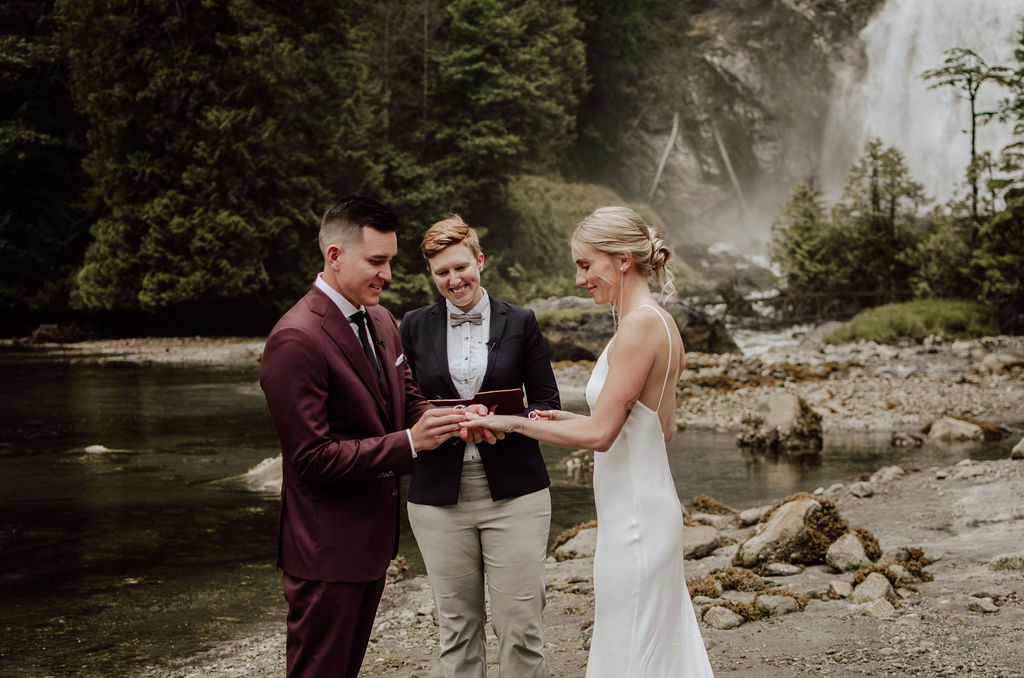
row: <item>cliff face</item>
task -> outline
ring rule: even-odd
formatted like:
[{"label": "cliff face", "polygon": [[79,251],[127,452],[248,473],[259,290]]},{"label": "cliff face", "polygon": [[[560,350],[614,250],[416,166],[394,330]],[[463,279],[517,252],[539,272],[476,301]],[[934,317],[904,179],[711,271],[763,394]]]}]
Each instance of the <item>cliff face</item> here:
[{"label": "cliff face", "polygon": [[[687,37],[699,55],[691,71],[678,74],[674,95],[657,102],[646,111],[638,127],[649,153],[650,174],[638,178],[631,190],[647,196],[668,222],[681,225],[686,236],[711,241],[729,239],[739,243],[766,237],[775,208],[797,181],[814,180],[832,83],[832,66],[839,60],[857,59],[857,33],[885,0],[736,0],[718,3],[694,17],[693,28]],[[663,155],[666,159],[656,186],[653,181]],[[679,123],[673,136],[673,117]]]}]

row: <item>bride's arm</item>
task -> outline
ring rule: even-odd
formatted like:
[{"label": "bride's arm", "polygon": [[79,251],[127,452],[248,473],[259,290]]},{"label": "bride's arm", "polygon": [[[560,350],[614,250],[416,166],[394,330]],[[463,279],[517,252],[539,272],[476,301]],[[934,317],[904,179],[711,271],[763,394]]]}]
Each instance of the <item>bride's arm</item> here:
[{"label": "bride's arm", "polygon": [[543,442],[566,447],[576,447],[606,451],[614,441],[643,388],[655,356],[656,343],[650,341],[653,331],[659,328],[661,321],[653,314],[641,313],[630,315],[620,326],[608,355],[609,371],[597,402],[590,416],[579,415],[569,418],[547,418],[535,419],[498,415],[480,417],[469,415],[463,425],[468,427],[483,426],[495,431],[520,433]]}]

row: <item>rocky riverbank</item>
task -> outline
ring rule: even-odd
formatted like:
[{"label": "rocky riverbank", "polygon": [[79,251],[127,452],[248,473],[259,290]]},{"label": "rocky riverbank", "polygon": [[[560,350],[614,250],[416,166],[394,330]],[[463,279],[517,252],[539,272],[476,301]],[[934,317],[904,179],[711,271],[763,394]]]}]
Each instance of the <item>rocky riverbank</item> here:
[{"label": "rocky riverbank", "polygon": [[[716,676],[779,678],[798,676],[976,676],[1012,678],[1024,677],[1024,555],[1019,540],[1024,531],[1024,460],[965,461],[954,466],[910,471],[890,466],[865,481],[835,486],[814,494],[815,501],[830,501],[850,526],[866,529],[878,540],[877,564],[889,563],[911,549],[920,549],[924,569],[900,575],[894,588],[880,575],[855,588],[859,574],[823,564],[744,570],[732,566],[740,545],[758,533],[758,526],[745,524],[768,507],[746,507],[746,512],[702,513],[690,506],[687,575],[702,617],[702,630]],[[582,529],[547,562],[546,650],[549,676],[556,678],[583,676],[593,612],[592,567],[592,529]],[[387,586],[362,675],[395,678],[439,678],[434,611],[427,579],[418,577]],[[284,638],[280,628],[266,627],[260,633],[216,646],[204,654],[139,673],[147,678],[192,678],[265,677],[283,675]],[[697,584],[717,572],[731,572],[730,580],[746,582],[713,598]],[[753,622],[727,611],[733,608],[761,611]],[[707,544],[710,536],[723,545],[707,550],[695,549],[694,537]],[[492,658],[496,653],[495,638],[490,638]],[[879,584],[878,592],[861,591]]]},{"label": "rocky riverbank", "polygon": [[[821,343],[822,330],[809,332],[798,340],[751,355],[688,352],[688,363],[677,388],[679,425],[738,431],[744,418],[756,404],[772,393],[788,391],[799,395],[821,415],[823,430],[917,431],[943,416],[966,417],[1018,430],[1024,422],[1024,336],[999,336],[966,341],[931,340],[923,344],[885,345],[868,342],[836,346]],[[149,363],[258,364],[265,341],[261,338],[230,337],[224,338],[187,337],[183,338],[144,338],[80,342],[67,344],[39,344],[23,350],[37,350],[76,361]],[[588,361],[555,363],[557,377],[565,406],[584,408],[583,391],[593,364]]]},{"label": "rocky riverbank", "polygon": [[1024,337],[1004,336],[967,341],[944,341],[935,339],[925,343],[894,346],[865,342],[835,346],[820,344],[813,333],[798,345],[773,349],[749,358],[732,354],[688,354],[688,367],[679,383],[679,420],[682,425],[736,430],[752,407],[772,393],[787,391],[800,395],[822,418],[822,430],[918,431],[942,416],[964,417],[1013,428],[1024,424]]}]

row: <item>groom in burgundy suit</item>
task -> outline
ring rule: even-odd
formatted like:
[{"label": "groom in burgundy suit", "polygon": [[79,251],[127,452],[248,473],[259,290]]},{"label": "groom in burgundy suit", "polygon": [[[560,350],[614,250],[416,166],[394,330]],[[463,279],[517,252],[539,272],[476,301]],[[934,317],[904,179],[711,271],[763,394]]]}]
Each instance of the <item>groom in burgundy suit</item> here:
[{"label": "groom in burgundy suit", "polygon": [[407,366],[395,318],[378,304],[382,286],[391,278],[390,263],[397,250],[397,217],[375,200],[356,196],[343,199],[324,214],[318,238],[325,265],[310,291],[284,314],[267,337],[259,379],[282,444],[283,466],[279,531],[278,565],[284,572],[283,590],[289,605],[287,624],[287,676],[357,678],[385,581],[386,569],[397,550],[400,475],[412,473],[414,455],[431,450],[458,432],[463,414],[453,409],[433,409],[420,393]]}]

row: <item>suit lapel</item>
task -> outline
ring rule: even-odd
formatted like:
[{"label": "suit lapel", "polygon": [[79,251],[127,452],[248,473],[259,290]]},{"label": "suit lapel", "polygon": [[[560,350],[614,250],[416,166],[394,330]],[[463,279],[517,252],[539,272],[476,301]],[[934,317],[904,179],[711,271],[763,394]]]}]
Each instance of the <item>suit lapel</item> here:
[{"label": "suit lapel", "polygon": [[487,343],[487,366],[484,378],[481,384],[481,390],[488,390],[486,386],[494,370],[497,357],[497,350],[500,346],[501,339],[504,335],[507,318],[507,309],[505,304],[490,296],[490,318],[489,339]]},{"label": "suit lapel", "polygon": [[401,411],[404,407],[404,385],[400,380],[399,368],[395,365],[401,346],[392,346],[385,340],[380,338],[388,335],[387,324],[393,325],[390,315],[378,306],[368,308],[371,330],[381,369],[381,378],[384,389],[383,396],[390,406],[390,412],[393,422],[402,421]]},{"label": "suit lapel", "polygon": [[443,299],[432,307],[429,318],[429,329],[430,337],[435,356],[435,364],[445,367],[442,371],[445,384],[450,392],[444,395],[450,398],[460,397],[451,376],[450,366],[448,360],[447,338],[448,334],[448,322],[446,310],[446,303]]},{"label": "suit lapel", "polygon": [[[323,319],[321,325],[325,331],[339,348],[342,355],[352,366],[380,408],[383,413],[390,414],[385,402],[379,381],[363,350],[359,341],[349,322],[333,302],[322,293],[317,290],[325,302],[322,308]],[[380,368],[385,369],[383,363]]]}]

